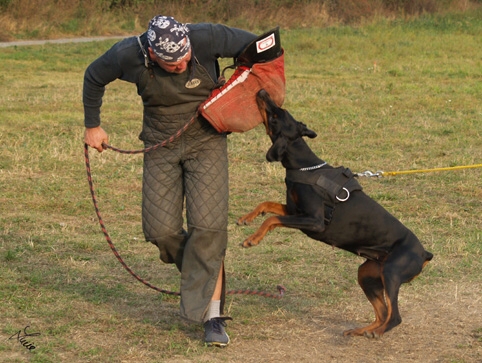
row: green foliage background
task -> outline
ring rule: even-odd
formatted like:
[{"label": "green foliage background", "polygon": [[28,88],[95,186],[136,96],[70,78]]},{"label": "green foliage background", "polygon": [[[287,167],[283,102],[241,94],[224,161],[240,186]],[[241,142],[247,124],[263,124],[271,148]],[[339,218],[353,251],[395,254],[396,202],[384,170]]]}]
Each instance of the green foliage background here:
[{"label": "green foliage background", "polygon": [[220,22],[253,30],[267,29],[279,24],[283,29],[296,28],[327,27],[341,24],[358,26],[384,18],[389,19],[409,19],[421,16],[462,12],[469,12],[481,6],[481,0],[273,0],[106,0],[0,0],[0,41],[8,41],[16,39],[46,39],[62,37],[129,34],[143,32],[150,18],[159,13],[171,15],[184,22]]}]

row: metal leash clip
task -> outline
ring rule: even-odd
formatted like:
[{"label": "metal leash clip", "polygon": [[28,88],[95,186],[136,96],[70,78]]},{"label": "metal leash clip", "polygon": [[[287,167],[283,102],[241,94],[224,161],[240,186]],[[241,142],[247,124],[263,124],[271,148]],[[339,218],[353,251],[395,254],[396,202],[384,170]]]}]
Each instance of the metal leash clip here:
[{"label": "metal leash clip", "polygon": [[358,177],[377,177],[379,178],[383,176],[383,171],[378,171],[374,173],[371,171],[367,171],[360,173],[358,173],[354,174]]}]

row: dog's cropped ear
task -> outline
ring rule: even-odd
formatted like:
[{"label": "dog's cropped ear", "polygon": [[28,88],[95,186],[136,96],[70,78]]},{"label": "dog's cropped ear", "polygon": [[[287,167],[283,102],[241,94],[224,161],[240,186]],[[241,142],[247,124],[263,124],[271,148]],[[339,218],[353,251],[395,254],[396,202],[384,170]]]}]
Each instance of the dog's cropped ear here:
[{"label": "dog's cropped ear", "polygon": [[287,149],[288,142],[287,141],[284,137],[278,137],[273,143],[273,144],[269,150],[267,151],[266,158],[269,162],[277,161],[281,161]]},{"label": "dog's cropped ear", "polygon": [[300,122],[301,131],[301,135],[304,136],[306,136],[310,138],[314,138],[317,137],[317,133],[309,129],[308,129],[306,125]]}]

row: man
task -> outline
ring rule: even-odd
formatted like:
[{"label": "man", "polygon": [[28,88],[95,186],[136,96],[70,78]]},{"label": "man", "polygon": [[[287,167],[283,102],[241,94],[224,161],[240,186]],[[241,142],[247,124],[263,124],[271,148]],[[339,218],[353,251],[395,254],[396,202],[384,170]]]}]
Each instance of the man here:
[{"label": "man", "polygon": [[[108,139],[106,132],[100,127],[100,109],[106,85],[117,79],[135,83],[143,102],[143,127],[140,137],[146,148],[168,139],[194,117],[195,121],[183,134],[172,143],[144,154],[142,222],[145,239],[160,248],[160,260],[166,263],[175,263],[181,274],[181,316],[190,321],[203,323],[205,332],[204,338],[206,345],[225,346],[229,343],[229,338],[224,329],[228,318],[222,316],[225,296],[224,258],[227,245],[228,167],[226,135],[217,133],[207,121],[196,114],[197,106],[207,99],[219,76],[218,57],[236,57],[257,36],[252,33],[218,24],[181,24],[171,17],[159,15],[150,20],[147,32],[138,37],[130,37],[116,44],[87,68],[84,77],[83,99],[86,128],[84,138],[85,143],[101,152]],[[186,204],[187,232],[183,227],[183,207],[184,199]]]}]

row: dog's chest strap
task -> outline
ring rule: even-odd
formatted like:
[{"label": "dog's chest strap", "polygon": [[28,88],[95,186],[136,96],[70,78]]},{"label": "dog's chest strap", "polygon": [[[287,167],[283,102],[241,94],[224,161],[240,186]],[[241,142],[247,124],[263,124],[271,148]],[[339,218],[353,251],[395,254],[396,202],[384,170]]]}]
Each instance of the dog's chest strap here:
[{"label": "dog's chest strap", "polygon": [[318,186],[324,190],[333,203],[342,202],[348,200],[351,192],[357,190],[362,190],[362,187],[355,178],[355,176],[350,169],[340,166],[341,167],[325,169],[324,168],[311,171],[289,170],[286,171],[286,179],[292,182]]}]

